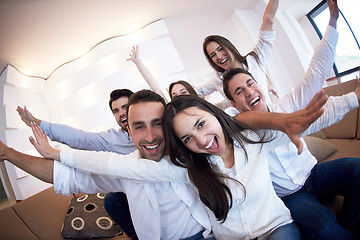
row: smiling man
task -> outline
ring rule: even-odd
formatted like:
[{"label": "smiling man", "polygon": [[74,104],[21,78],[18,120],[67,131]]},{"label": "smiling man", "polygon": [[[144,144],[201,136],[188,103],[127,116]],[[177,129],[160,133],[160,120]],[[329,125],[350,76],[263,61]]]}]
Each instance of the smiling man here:
[{"label": "smiling man", "polygon": [[[304,148],[300,156],[293,144],[286,144],[273,150],[268,157],[269,168],[273,186],[277,194],[283,201],[290,211],[293,218],[303,236],[309,239],[356,239],[360,237],[360,209],[359,205],[360,199],[360,159],[354,158],[344,158],[318,164],[315,158],[308,149],[304,140],[302,139]],[[242,69],[232,69],[224,76],[223,87],[226,95],[236,109],[241,112],[254,110],[287,113],[299,110],[310,101],[313,95],[322,88],[325,80],[329,75],[333,63],[336,43],[338,35],[333,25],[332,17],[324,37],[316,49],[308,70],[303,80],[289,93],[276,104],[267,104],[260,87],[250,73]],[[360,94],[360,80],[356,91],[339,97],[329,97],[328,101],[324,107],[324,114],[318,119],[327,127],[342,119],[345,114],[359,106]],[[344,195],[344,203],[338,219],[332,211],[320,203],[321,200],[328,200],[337,195]],[[336,1],[328,0],[329,8],[336,11]]]},{"label": "smiling man", "polygon": [[[54,184],[55,191],[62,194],[107,192],[120,190],[126,193],[129,201],[129,207],[136,232],[139,239],[189,239],[193,240],[214,239],[209,235],[211,228],[206,209],[200,200],[197,192],[192,185],[180,182],[171,182],[157,183],[145,181],[134,181],[123,178],[116,178],[87,173],[67,166],[57,161],[25,155],[9,148],[0,142],[0,161],[5,159],[42,180]],[[162,120],[165,107],[165,101],[161,96],[149,90],[142,90],[132,95],[129,99],[127,107],[128,115],[128,129],[137,150],[125,156],[109,152],[101,152],[79,151],[87,154],[100,153],[132,159],[129,164],[133,165],[150,175],[145,164],[139,165],[137,159],[146,158],[146,162],[171,161],[165,156],[166,152]],[[104,167],[104,163],[99,159],[98,155],[88,158],[87,165],[91,162],[96,166]],[[60,159],[60,151],[53,148],[55,159]],[[179,168],[181,175],[186,174],[185,169]],[[40,130],[34,123],[32,128]],[[115,165],[122,165],[117,159]],[[41,139],[46,141],[46,135]],[[32,143],[36,145],[33,138]],[[70,157],[70,154],[63,153]]]},{"label": "smiling man", "polygon": [[[126,108],[129,97],[134,93],[128,89],[116,89],[110,93],[109,107],[121,129],[108,129],[107,131],[95,133],[83,131],[69,126],[47,122],[34,117],[25,107],[23,108],[18,106],[17,110],[22,120],[29,126],[31,122],[35,123],[49,136],[51,140],[65,144],[72,148],[85,150],[115,152],[121,154],[127,154],[136,150],[136,147],[128,134]],[[105,196],[104,203],[105,208],[114,221],[118,223],[129,237],[136,238],[136,234],[132,223],[127,200],[126,195],[120,191],[115,193],[109,193]]]}]

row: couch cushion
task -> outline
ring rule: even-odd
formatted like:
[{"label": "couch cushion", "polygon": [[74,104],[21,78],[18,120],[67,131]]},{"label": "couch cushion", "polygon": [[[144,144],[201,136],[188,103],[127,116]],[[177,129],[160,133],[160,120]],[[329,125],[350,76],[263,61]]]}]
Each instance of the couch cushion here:
[{"label": "couch cushion", "polygon": [[87,238],[110,237],[118,236],[123,234],[121,227],[112,220],[106,211],[104,207],[104,200],[105,194],[99,193],[97,194],[88,194],[72,198],[66,215],[62,231],[62,236],[65,238]]},{"label": "couch cushion", "polygon": [[13,206],[14,211],[33,232],[39,239],[51,239],[55,240],[59,239],[63,239],[61,235],[61,227],[65,217],[66,213],[71,197],[58,194],[55,193],[53,187],[50,187],[35,195],[24,200]]},{"label": "couch cushion", "polygon": [[0,227],[1,239],[21,239],[36,240],[38,239],[28,228],[20,218],[19,218],[11,207],[7,207],[7,208],[1,210],[0,213]]},{"label": "couch cushion", "polygon": [[304,139],[309,150],[314,157],[320,162],[322,161],[337,151],[337,147],[333,144],[327,141],[316,137],[310,136],[305,136]]},{"label": "couch cushion", "polygon": [[354,138],[356,137],[358,120],[358,108],[356,108],[346,114],[342,120],[334,124],[327,128],[324,128],[323,131],[325,134],[327,138],[338,138],[349,139]]},{"label": "couch cushion", "polygon": [[360,140],[352,139],[329,139],[325,141],[327,141],[337,146],[338,150],[337,152],[325,159],[325,161],[327,161],[345,157],[351,157],[360,158]]},{"label": "couch cushion", "polygon": [[[355,138],[357,133],[360,132],[358,128],[358,122],[360,121],[359,116],[359,109],[357,108],[348,113],[342,120],[328,128],[323,129],[324,132],[327,138]],[[347,93],[351,92],[355,90],[357,86],[357,79],[345,82],[328,87],[324,88],[325,93],[330,96],[340,96]]]}]

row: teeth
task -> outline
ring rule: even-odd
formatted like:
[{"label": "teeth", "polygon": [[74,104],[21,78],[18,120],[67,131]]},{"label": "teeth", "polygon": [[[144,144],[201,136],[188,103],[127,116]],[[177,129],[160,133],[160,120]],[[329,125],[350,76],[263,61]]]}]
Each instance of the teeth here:
[{"label": "teeth", "polygon": [[158,147],[159,147],[160,144],[156,144],[158,145],[148,146],[143,146],[147,149],[154,149]]},{"label": "teeth", "polygon": [[127,119],[127,118],[125,118],[120,121],[123,123],[128,120]]},{"label": "teeth", "polygon": [[226,62],[227,60],[227,58],[226,58],[220,62],[222,64]]},{"label": "teeth", "polygon": [[209,149],[211,146],[213,142],[215,137],[214,136],[206,147],[205,145],[205,149]]},{"label": "teeth", "polygon": [[260,99],[258,96],[257,98],[256,98],[252,101],[251,101],[250,105],[252,106],[256,104]]}]

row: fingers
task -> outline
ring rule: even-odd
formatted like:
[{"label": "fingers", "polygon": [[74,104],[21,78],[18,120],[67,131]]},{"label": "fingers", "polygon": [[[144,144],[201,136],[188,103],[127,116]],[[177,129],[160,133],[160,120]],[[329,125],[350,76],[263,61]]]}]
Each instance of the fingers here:
[{"label": "fingers", "polygon": [[47,136],[35,122],[31,122],[31,128],[34,135],[37,141],[45,139],[47,142]]},{"label": "fingers", "polygon": [[297,136],[289,136],[290,140],[294,143],[298,150],[297,154],[298,153],[299,156],[302,153],[303,149],[303,144],[299,137]]}]

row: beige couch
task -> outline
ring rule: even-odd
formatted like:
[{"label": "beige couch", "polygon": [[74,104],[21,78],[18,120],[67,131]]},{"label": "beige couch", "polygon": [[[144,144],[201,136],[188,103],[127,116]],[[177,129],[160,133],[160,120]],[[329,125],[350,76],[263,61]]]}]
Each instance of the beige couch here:
[{"label": "beige couch", "polygon": [[[326,142],[318,141],[320,142],[313,141],[307,142],[310,150],[316,158],[317,157],[319,162],[328,161],[344,157],[355,157],[360,158],[360,114],[359,107],[351,111],[339,122],[312,135],[324,140]],[[356,80],[352,80],[347,82],[324,88],[326,94],[330,96],[339,96],[355,90],[357,85]]]}]

